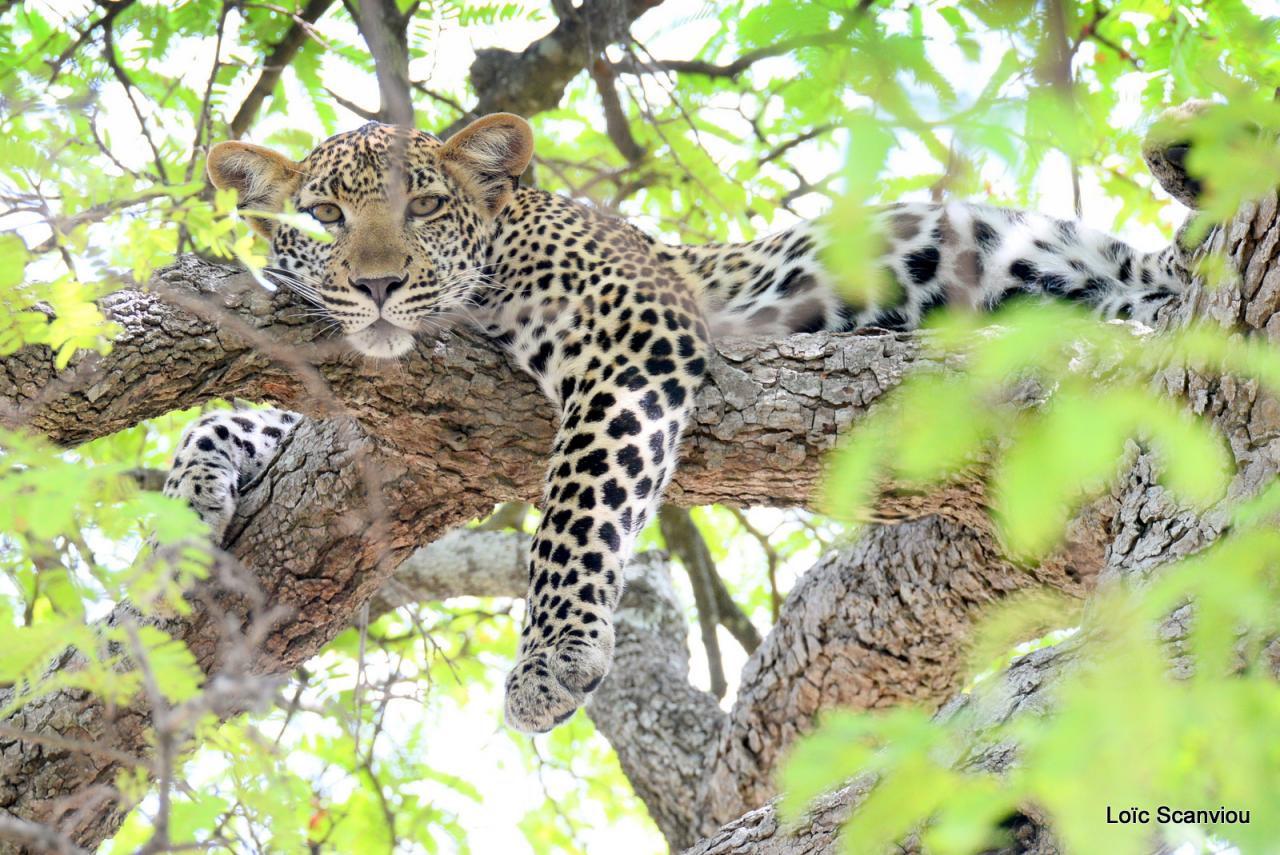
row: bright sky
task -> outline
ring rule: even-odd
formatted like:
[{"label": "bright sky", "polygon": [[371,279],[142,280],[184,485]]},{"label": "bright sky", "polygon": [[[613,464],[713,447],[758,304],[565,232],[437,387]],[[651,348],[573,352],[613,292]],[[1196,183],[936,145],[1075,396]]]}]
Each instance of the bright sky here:
[{"label": "bright sky", "polygon": [[[516,825],[525,812],[541,804],[546,795],[536,778],[523,772],[523,763],[510,738],[501,729],[501,690],[495,690],[463,709],[439,709],[433,729],[440,737],[429,740],[426,749],[433,767],[462,774],[487,795],[483,806],[461,799],[440,806],[455,810],[469,832],[472,851],[513,855],[532,851]],[[499,46],[518,50],[553,27],[551,17],[537,24],[518,23],[437,34],[431,58],[415,61],[410,73],[441,89],[454,89],[465,80],[476,47]],[[638,38],[659,58],[693,57],[719,26],[713,17],[690,13],[698,5],[671,1],[645,14],[633,28]],[[601,816],[591,816],[589,805],[581,818],[588,852],[612,855],[648,855],[666,850],[662,838],[641,822],[606,828]],[[103,93],[105,124],[118,149],[144,165],[146,150],[121,89],[109,86]],[[171,60],[150,63],[152,72],[192,76],[202,88],[213,59],[213,38],[176,49]],[[331,89],[364,107],[377,107],[377,90],[373,79],[332,57],[325,76]],[[253,139],[261,141],[276,131],[296,127],[322,132],[304,92],[291,92],[289,114],[268,116],[254,129]],[[1071,217],[1070,178],[1065,160],[1044,174],[1038,186],[1044,211]],[[843,152],[830,146],[809,145],[796,150],[794,160],[815,177],[833,170],[842,162]],[[1105,230],[1117,206],[1088,180],[1083,188],[1086,222]],[[1135,226],[1121,235],[1146,250],[1166,244],[1168,236],[1155,228]],[[759,560],[746,545],[735,544],[722,568],[731,577]],[[1144,81],[1136,73],[1125,84],[1122,121],[1139,121],[1136,93]],[[731,700],[742,658],[731,638],[723,638]],[[403,730],[422,713],[416,703],[393,703],[392,716]],[[82,14],[89,3],[66,0],[35,0],[45,7],[69,16]],[[754,524],[766,531],[783,522],[782,512],[765,509],[751,512]],[[553,769],[544,778],[548,791],[561,793],[571,782]],[[814,556],[801,556],[783,570],[786,587]],[[715,156],[734,157],[733,146],[724,140],[707,140]],[[251,82],[251,77],[223,97],[235,109]],[[903,172],[915,171],[910,161],[920,153],[907,150],[894,155]],[[822,201],[812,197],[799,201],[807,216],[821,213]],[[1165,220],[1170,227],[1182,219],[1181,207],[1170,202]],[[355,127],[364,120],[338,106],[344,126]],[[992,69],[984,67],[961,76],[980,83]],[[706,685],[705,662],[695,657],[695,678]],[[233,54],[222,57],[254,65],[258,56]],[[137,37],[119,40],[123,51],[140,46]],[[1008,177],[997,174],[989,176],[995,187],[1007,186]],[[1002,51],[990,50],[984,63],[993,66]],[[343,33],[351,43],[360,43],[356,33]],[[239,19],[232,15],[230,45]],[[1250,4],[1255,6],[1280,7],[1280,2]],[[956,68],[968,65],[957,53]],[[787,59],[772,60],[787,68]],[[790,224],[782,218],[773,227]]]}]

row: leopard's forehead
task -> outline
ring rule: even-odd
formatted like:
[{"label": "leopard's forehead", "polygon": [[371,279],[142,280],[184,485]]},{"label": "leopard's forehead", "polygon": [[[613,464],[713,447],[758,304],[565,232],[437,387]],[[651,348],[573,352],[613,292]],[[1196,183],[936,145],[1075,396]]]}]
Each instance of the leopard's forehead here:
[{"label": "leopard's forehead", "polygon": [[427,132],[374,122],[370,122],[358,129],[333,136],[318,145],[302,162],[307,177],[302,189],[325,194],[360,195],[368,193],[385,193],[388,180],[395,175],[401,175],[410,189],[430,183],[432,179],[442,179],[445,173],[438,157],[443,145],[439,138]]}]

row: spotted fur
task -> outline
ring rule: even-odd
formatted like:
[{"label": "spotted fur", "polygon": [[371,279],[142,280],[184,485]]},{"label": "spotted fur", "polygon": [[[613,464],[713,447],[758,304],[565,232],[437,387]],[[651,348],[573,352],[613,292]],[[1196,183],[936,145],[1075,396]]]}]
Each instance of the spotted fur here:
[{"label": "spotted fur", "polygon": [[908,330],[917,328],[929,312],[940,307],[988,312],[1015,298],[1044,297],[1081,302],[1105,319],[1127,319],[1153,325],[1161,309],[1179,297],[1185,276],[1173,246],[1156,253],[1142,253],[1106,234],[1045,215],[964,202],[892,204],[877,211],[874,220],[885,249],[877,261],[884,280],[854,294],[841,290],[821,261],[831,239],[823,221],[809,222],[747,244],[688,246],[678,248],[714,334],[784,335],[797,332],[848,331],[866,328]]},{"label": "spotted fur", "polygon": [[221,543],[234,513],[236,502],[241,492],[263,472],[299,419],[298,414],[276,409],[239,409],[209,413],[198,419],[185,431],[163,487],[164,495],[187,500],[210,528],[215,542]]},{"label": "spotted fur", "polygon": [[[372,356],[397,357],[412,348],[415,334],[456,318],[467,321],[502,345],[560,408],[560,424],[550,455],[539,527],[529,559],[530,586],[518,660],[507,682],[506,719],[520,730],[544,731],[569,717],[609,670],[614,640],[612,620],[635,537],[653,515],[673,471],[693,396],[703,378],[712,334],[914,328],[931,309],[950,304],[986,311],[1017,295],[1038,295],[1081,301],[1105,317],[1150,321],[1182,288],[1172,253],[1143,254],[1110,237],[1049,217],[962,203],[890,205],[878,217],[886,248],[880,263],[898,285],[880,300],[852,303],[841,295],[821,260],[831,237],[822,222],[808,223],[747,244],[672,247],[574,200],[516,184],[532,153],[532,135],[523,120],[502,114],[481,119],[444,143],[430,134],[373,124],[325,141],[300,163],[243,143],[223,143],[210,153],[209,173],[216,186],[237,188],[244,207],[269,212],[290,204],[320,220],[332,239],[326,243],[289,224],[258,218],[253,225],[272,240],[273,276],[335,320],[355,349]],[[258,411],[205,417],[186,434],[167,490],[191,500],[221,536],[233,509],[237,488],[260,467],[268,448],[256,442],[269,425],[283,431],[293,414]],[[241,431],[238,419],[261,420]]]}]

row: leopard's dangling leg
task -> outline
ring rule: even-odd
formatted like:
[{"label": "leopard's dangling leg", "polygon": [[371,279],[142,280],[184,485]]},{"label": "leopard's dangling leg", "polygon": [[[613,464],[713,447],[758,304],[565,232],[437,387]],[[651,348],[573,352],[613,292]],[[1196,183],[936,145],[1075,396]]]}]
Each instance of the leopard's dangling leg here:
[{"label": "leopard's dangling leg", "polygon": [[529,558],[530,586],[517,663],[506,683],[506,717],[509,724],[522,731],[545,732],[572,715],[609,672],[614,646],[613,614],[623,593],[625,565],[631,556],[636,535],[656,512],[664,489],[675,469],[683,429],[705,370],[706,331],[695,313],[674,312],[671,325],[655,325],[635,335],[611,329],[619,345],[611,361],[563,381],[562,420],[557,433],[542,506],[543,515]]},{"label": "leopard's dangling leg", "polygon": [[293,430],[300,418],[296,413],[273,409],[246,410],[215,411],[193,422],[183,434],[172,467],[163,486],[164,495],[186,499],[210,528],[214,545],[222,545],[241,490],[262,472],[273,459],[285,437]]}]

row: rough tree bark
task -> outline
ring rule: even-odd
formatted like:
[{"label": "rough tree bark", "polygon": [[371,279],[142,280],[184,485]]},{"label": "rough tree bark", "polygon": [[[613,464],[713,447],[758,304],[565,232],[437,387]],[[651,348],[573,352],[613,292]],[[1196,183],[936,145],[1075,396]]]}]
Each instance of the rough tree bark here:
[{"label": "rough tree bark", "polygon": [[[264,479],[245,496],[227,548],[251,570],[270,601],[290,613],[256,648],[251,667],[257,673],[284,673],[304,661],[344,626],[412,550],[501,501],[536,498],[543,458],[552,434],[551,412],[531,381],[513,370],[499,352],[461,335],[423,344],[391,373],[316,339],[316,329],[288,319],[295,310],[285,294],[268,294],[241,271],[186,257],[154,278],[151,291],[124,290],[104,300],[103,309],[123,328],[109,356],[86,356],[59,374],[47,348],[28,348],[0,361],[0,424],[43,434],[61,445],[83,442],[171,410],[217,397],[271,400],[317,417],[295,432]],[[912,368],[928,362],[911,336],[862,337],[815,335],[774,342],[728,341],[712,366],[674,491],[685,502],[804,504],[820,477],[822,454],[833,445],[837,428],[852,421]],[[112,778],[122,755],[145,755],[146,709],[109,716],[85,694],[67,691],[26,706],[8,725],[18,731],[97,744],[103,750],[90,755],[8,735],[0,736],[0,808],[24,819],[48,821]],[[216,671],[226,648],[224,612],[245,608],[233,597],[215,593],[207,597],[218,609],[201,609],[174,631],[194,649],[203,667]],[[940,509],[953,517],[981,518],[973,488],[962,484],[947,496],[901,498],[899,510],[911,515]],[[114,828],[113,805],[77,813],[69,830],[82,846],[98,842]]]},{"label": "rough tree bark", "polygon": [[[472,114],[479,116],[500,110],[528,116],[557,107],[570,81],[585,68],[589,68],[607,45],[628,41],[630,24],[646,11],[660,5],[664,0],[603,0],[576,6],[568,0],[553,0],[552,4],[560,21],[550,33],[518,52],[497,48],[479,49],[470,68],[470,79],[478,100]],[[464,116],[445,132],[445,137],[464,126],[469,118]]]},{"label": "rough tree bark", "polygon": [[651,581],[627,594],[620,619],[617,667],[588,706],[593,721],[615,748],[623,768],[673,847],[679,850],[774,796],[772,777],[785,750],[812,727],[817,713],[835,706],[882,707],[907,702],[937,706],[956,691],[967,663],[965,642],[973,617],[981,608],[1026,588],[1048,586],[1076,597],[1084,593],[1101,567],[1101,545],[1089,541],[1099,527],[1081,527],[1082,540],[1032,573],[1003,561],[989,532],[934,514],[893,526],[875,525],[853,544],[832,551],[803,576],[784,603],[777,624],[743,669],[739,693],[729,714],[720,711],[713,696],[688,685],[683,610]]},{"label": "rough tree bark", "polygon": [[[291,322],[287,296],[269,295],[237,271],[188,257],[156,277],[153,292],[121,291],[104,304],[124,330],[109,357],[85,357],[58,377],[47,349],[26,349],[0,362],[0,419],[67,444],[85,441],[174,408],[214,397],[274,400],[321,418],[300,429],[262,483],[248,495],[229,547],[292,615],[269,635],[252,666],[259,672],[282,673],[312,655],[381,587],[376,608],[453,593],[511,593],[518,589],[520,536],[495,533],[488,547],[462,542],[422,552],[391,585],[382,585],[405,554],[500,500],[533,498],[551,416],[534,388],[497,353],[461,335],[422,345],[392,378],[319,340],[310,326]],[[907,699],[938,704],[954,690],[972,608],[1030,584],[1049,584],[1079,595],[1097,571],[1103,542],[1112,574],[1147,566],[1205,543],[1217,532],[1169,505],[1151,479],[1134,476],[1134,485],[1082,529],[1074,548],[1035,579],[1005,566],[991,544],[976,486],[961,483],[937,496],[891,498],[914,521],[895,528],[873,527],[857,546],[826,558],[794,591],[775,630],[747,665],[741,697],[727,716],[686,681],[687,657],[671,654],[676,622],[657,641],[642,621],[622,621],[617,670],[589,709],[674,846],[686,845],[718,823],[766,802],[777,758],[821,709],[844,703],[872,706]],[[776,342],[727,341],[713,367],[674,494],[686,501],[803,504],[809,497],[837,429],[853,421],[909,371],[928,362],[911,336],[850,337],[817,335]],[[147,710],[130,710],[109,720],[89,697],[66,691],[23,709],[9,727],[100,746],[96,755],[0,736],[0,806],[22,819],[47,820],[112,778],[122,756],[146,756]],[[1186,376],[1171,379],[1234,440],[1244,489],[1277,470],[1269,442],[1280,433],[1280,410],[1250,387]],[[1268,297],[1266,253],[1275,251],[1274,200],[1217,235],[1246,273],[1237,300],[1219,290],[1194,299],[1233,319],[1264,318],[1255,307]],[[777,831],[767,806],[730,824],[697,851],[750,851]],[[205,667],[216,670],[223,631],[212,613],[199,612],[181,631]],[[109,802],[76,816],[75,839],[90,845],[112,831],[116,814]],[[838,793],[812,818],[811,833],[830,834],[834,806],[851,802]],[[497,413],[483,405],[501,387],[507,405]],[[254,561],[262,553],[285,558],[269,567]],[[461,576],[482,563],[490,575]]]},{"label": "rough tree bark", "polygon": [[375,72],[380,95],[380,104],[376,121],[408,127],[415,127],[414,112],[411,96],[412,86],[409,75],[409,52],[407,28],[414,12],[402,13],[394,0],[361,0],[353,16],[375,61]]},{"label": "rough tree bark", "polygon": [[[1087,526],[1106,544],[1099,584],[1137,583],[1163,565],[1190,555],[1215,541],[1224,531],[1225,515],[1220,507],[1198,515],[1179,505],[1157,481],[1157,463],[1135,447],[1133,465],[1101,505],[1106,510]],[[1214,288],[1196,280],[1175,323],[1201,318],[1275,342],[1280,338],[1280,207],[1275,191],[1246,206],[1229,222],[1215,229],[1193,255],[1218,254],[1240,275],[1233,281]],[[1228,496],[1234,499],[1256,493],[1280,474],[1280,402],[1253,381],[1174,368],[1161,377],[1165,389],[1184,398],[1193,411],[1210,419],[1229,441],[1238,468]],[[977,690],[955,697],[939,711],[940,718],[965,714],[972,746],[964,761],[969,767],[1001,772],[1017,762],[1017,746],[992,739],[988,732],[1023,710],[1052,711],[1055,683],[1081,660],[1080,642],[1073,640],[1018,658],[999,679],[988,681]],[[783,829],[773,804],[757,808],[728,823],[687,850],[686,855],[812,855],[839,852],[838,829],[850,816],[856,822],[856,808],[873,784],[864,777],[817,801],[798,827]],[[1011,823],[1011,842],[1001,853],[1025,855],[1055,855],[1060,851],[1046,818],[1032,808]],[[1187,633],[1189,612],[1184,608],[1169,616],[1162,631],[1174,652]],[[817,705],[824,708],[844,701],[839,691],[819,695]],[[1273,670],[1280,675],[1280,644],[1268,650]],[[765,644],[789,630],[783,619]],[[683,792],[686,798],[700,791],[692,786]]]}]

